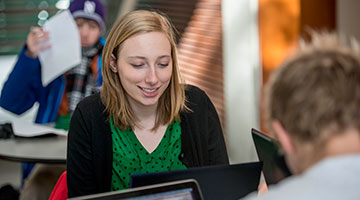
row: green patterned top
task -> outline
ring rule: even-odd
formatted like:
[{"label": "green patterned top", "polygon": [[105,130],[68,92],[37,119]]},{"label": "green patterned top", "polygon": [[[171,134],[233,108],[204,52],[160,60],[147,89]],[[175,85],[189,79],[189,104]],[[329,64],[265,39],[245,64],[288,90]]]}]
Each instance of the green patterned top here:
[{"label": "green patterned top", "polygon": [[113,144],[113,161],[111,191],[114,191],[129,188],[130,174],[140,173],[157,172],[171,170],[187,169],[186,167],[178,158],[181,151],[181,129],[180,122],[176,121],[169,125],[160,143],[152,153],[148,153],[137,138],[132,129],[121,130],[113,125],[113,119],[111,118],[110,122]]}]

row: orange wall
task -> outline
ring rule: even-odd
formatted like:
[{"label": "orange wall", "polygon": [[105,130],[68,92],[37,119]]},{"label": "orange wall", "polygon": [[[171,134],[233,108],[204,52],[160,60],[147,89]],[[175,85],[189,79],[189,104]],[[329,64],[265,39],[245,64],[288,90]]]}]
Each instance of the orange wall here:
[{"label": "orange wall", "polygon": [[[308,32],[310,30],[336,30],[336,0],[259,0],[259,32],[261,55],[263,74],[263,85],[266,83],[272,71],[281,64],[284,60],[291,52],[295,48],[300,37],[304,37],[310,40]],[[265,129],[264,122],[264,113],[261,111],[261,129]],[[261,97],[260,102],[260,109],[263,100]]]},{"label": "orange wall", "polygon": [[263,77],[264,83],[267,81],[268,77],[272,70],[276,68],[284,59],[292,48],[295,47],[299,35],[300,19],[300,0],[259,0],[259,31],[261,51],[261,56],[263,68]]},{"label": "orange wall", "polygon": [[[299,34],[300,20],[300,0],[259,0],[259,33],[261,57],[263,76],[263,85],[267,82],[269,76],[274,69],[279,66],[291,51],[296,46]],[[264,125],[264,113],[260,111],[261,115],[260,119],[261,129],[267,132]],[[263,97],[263,92],[261,92],[260,104],[259,107],[262,108]]]}]

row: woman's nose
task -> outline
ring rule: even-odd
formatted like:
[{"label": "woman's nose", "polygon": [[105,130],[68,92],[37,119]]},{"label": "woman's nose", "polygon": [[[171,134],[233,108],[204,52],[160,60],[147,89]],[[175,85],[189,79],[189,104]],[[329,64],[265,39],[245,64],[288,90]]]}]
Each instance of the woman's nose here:
[{"label": "woman's nose", "polygon": [[151,85],[155,85],[158,81],[157,73],[155,67],[150,67],[146,75],[145,82],[151,84]]}]

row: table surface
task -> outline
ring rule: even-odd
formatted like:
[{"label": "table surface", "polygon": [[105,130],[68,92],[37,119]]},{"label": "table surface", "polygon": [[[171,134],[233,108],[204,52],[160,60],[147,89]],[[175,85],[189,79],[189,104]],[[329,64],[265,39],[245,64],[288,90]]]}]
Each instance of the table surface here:
[{"label": "table surface", "polygon": [[3,159],[11,161],[24,162],[47,163],[57,164],[61,164],[66,163],[67,136],[47,136],[45,137],[25,138],[21,138],[17,137],[8,139],[0,139],[0,159]]}]

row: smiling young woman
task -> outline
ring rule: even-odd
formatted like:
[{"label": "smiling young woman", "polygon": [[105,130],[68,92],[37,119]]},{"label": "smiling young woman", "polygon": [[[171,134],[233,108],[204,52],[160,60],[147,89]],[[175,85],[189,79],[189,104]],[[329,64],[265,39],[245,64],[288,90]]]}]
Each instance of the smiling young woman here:
[{"label": "smiling young woman", "polygon": [[183,169],[229,163],[221,127],[217,113],[212,103],[206,94],[197,87],[183,84],[181,78],[178,67],[174,30],[168,19],[159,13],[148,11],[133,11],[120,18],[114,25],[108,37],[103,53],[103,83],[100,93],[85,99],[79,104],[73,115],[69,131],[67,163],[67,180],[69,197],[123,189],[128,188],[131,174],[138,173]]}]

